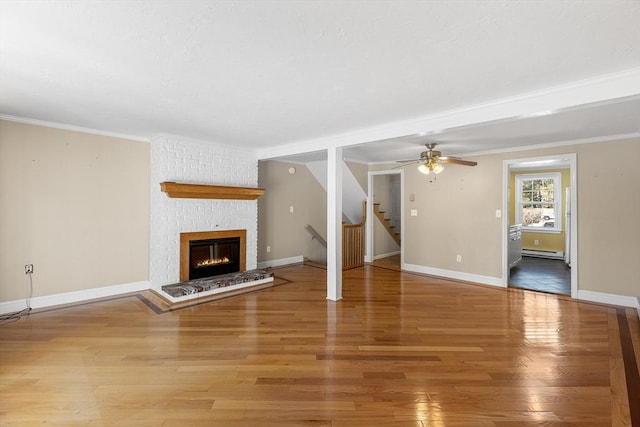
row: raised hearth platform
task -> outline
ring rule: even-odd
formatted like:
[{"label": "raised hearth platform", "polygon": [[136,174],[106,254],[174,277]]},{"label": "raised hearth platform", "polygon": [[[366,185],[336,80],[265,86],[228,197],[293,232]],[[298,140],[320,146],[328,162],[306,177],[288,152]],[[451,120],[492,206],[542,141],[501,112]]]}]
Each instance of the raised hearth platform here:
[{"label": "raised hearth platform", "polygon": [[160,295],[164,298],[173,303],[177,303],[213,295],[266,284],[274,280],[273,273],[260,269],[234,273],[193,280],[162,286]]}]

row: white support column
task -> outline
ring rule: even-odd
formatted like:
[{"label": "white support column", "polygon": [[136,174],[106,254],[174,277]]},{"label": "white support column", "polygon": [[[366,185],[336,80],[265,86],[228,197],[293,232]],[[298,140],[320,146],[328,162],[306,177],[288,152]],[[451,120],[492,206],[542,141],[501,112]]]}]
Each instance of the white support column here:
[{"label": "white support column", "polygon": [[328,149],[327,176],[327,299],[335,301],[342,299],[342,160],[343,148],[332,147]]}]

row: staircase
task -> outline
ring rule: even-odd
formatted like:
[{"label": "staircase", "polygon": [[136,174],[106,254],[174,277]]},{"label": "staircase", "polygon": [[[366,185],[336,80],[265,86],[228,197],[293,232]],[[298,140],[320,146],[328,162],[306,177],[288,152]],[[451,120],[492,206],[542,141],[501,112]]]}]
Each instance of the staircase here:
[{"label": "staircase", "polygon": [[[343,222],[342,227],[342,269],[345,270],[363,266],[365,255],[365,233],[366,211],[366,201],[362,201],[362,210],[360,223],[356,224],[347,224]],[[327,242],[311,225],[307,224],[305,228],[311,235],[313,240],[318,241],[325,249],[327,246]],[[326,269],[326,265],[323,265],[305,258],[303,264]]]},{"label": "staircase", "polygon": [[392,238],[400,246],[400,233],[396,232],[395,227],[390,224],[390,219],[385,218],[385,211],[380,211],[380,203],[374,203],[374,207],[373,211],[375,216],[376,216]]}]

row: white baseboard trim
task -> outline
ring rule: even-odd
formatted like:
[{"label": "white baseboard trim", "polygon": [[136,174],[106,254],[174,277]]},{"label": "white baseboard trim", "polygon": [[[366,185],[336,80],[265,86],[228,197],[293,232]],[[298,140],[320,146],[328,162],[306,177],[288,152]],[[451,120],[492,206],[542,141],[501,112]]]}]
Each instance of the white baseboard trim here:
[{"label": "white baseboard trim", "polygon": [[578,290],[578,299],[583,300],[607,304],[629,307],[638,309],[640,311],[639,302],[637,297],[612,294],[598,292],[585,290]]},{"label": "white baseboard trim", "polygon": [[480,275],[442,269],[409,264],[403,264],[402,270],[447,278],[452,279],[465,281],[500,287],[506,287],[501,278]]},{"label": "white baseboard trim", "polygon": [[304,256],[300,255],[301,256],[296,256],[292,257],[273,260],[260,262],[257,263],[257,268],[262,269],[272,267],[276,267],[280,266],[300,263],[304,262]]},{"label": "white baseboard trim", "polygon": [[392,256],[401,254],[401,251],[394,251],[392,252],[376,255],[372,258],[375,260]]},{"label": "white baseboard trim", "polygon": [[[102,287],[43,296],[33,297],[30,303],[32,309],[44,308],[54,306],[67,304],[107,297],[150,289],[150,285],[148,281],[140,281],[131,283]],[[27,308],[25,299],[10,301],[0,303],[0,314],[13,313]]]}]

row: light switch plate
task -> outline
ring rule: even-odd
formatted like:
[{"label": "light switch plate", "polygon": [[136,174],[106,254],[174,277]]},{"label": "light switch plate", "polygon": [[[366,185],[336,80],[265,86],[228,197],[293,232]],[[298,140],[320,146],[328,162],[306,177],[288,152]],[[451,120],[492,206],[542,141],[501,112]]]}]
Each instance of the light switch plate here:
[{"label": "light switch plate", "polygon": [[418,212],[417,209],[411,209],[410,214],[412,216],[418,216]]}]

